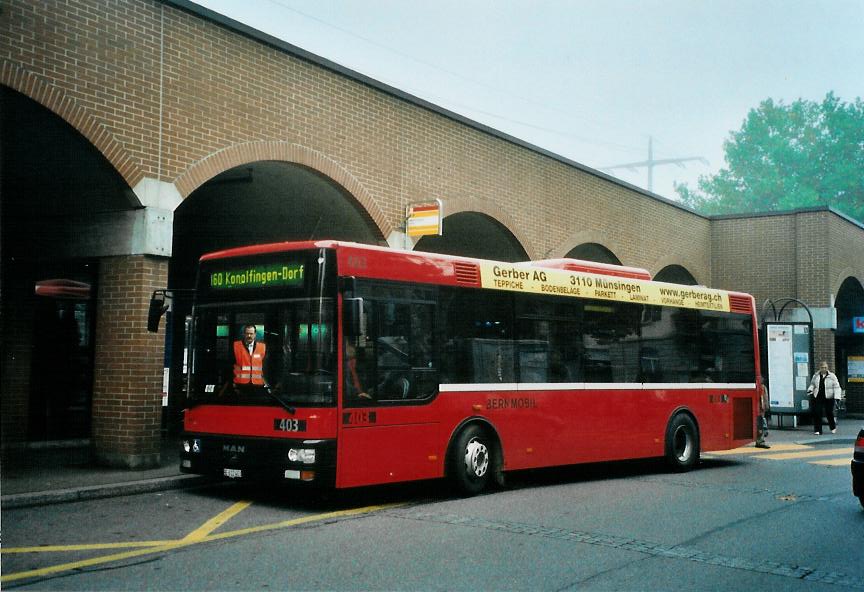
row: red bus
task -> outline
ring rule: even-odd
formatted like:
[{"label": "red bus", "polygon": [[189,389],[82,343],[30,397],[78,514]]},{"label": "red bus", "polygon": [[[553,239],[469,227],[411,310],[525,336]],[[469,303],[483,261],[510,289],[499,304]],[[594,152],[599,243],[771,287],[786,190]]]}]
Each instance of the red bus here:
[{"label": "red bus", "polygon": [[464,493],[475,494],[513,470],[663,456],[675,470],[689,470],[698,463],[700,452],[736,448],[754,440],[759,366],[754,299],[747,294],[656,282],[644,270],[572,260],[507,263],[333,241],[314,241],[253,246],[206,254],[200,261],[193,311],[181,471],[231,478],[307,482],[327,487],[343,488],[447,477]]}]

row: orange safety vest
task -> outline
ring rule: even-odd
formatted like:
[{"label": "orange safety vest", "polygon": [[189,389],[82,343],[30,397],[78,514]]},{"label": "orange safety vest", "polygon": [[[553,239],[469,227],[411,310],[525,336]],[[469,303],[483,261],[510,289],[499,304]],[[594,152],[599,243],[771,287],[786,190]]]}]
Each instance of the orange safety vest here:
[{"label": "orange safety vest", "polygon": [[234,353],[235,357],[234,374],[234,384],[243,384],[264,385],[263,362],[266,352],[266,344],[256,341],[251,356],[248,349],[243,342],[238,340],[234,342]]}]

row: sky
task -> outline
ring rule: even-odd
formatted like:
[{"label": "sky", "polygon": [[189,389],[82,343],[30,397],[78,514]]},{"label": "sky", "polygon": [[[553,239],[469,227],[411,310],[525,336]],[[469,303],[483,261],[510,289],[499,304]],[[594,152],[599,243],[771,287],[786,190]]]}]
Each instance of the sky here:
[{"label": "sky", "polygon": [[798,99],[821,101],[830,90],[844,102],[864,96],[864,0],[254,0],[196,0],[196,3],[367,76],[554,153],[648,190],[648,167],[614,168],[618,165],[648,160],[650,140],[654,159],[692,159],[682,163],[653,166],[652,191],[668,199],[677,199],[674,183],[686,183],[694,189],[700,176],[714,174],[725,166],[723,144],[741,126],[749,111],[768,98],[788,104]]}]

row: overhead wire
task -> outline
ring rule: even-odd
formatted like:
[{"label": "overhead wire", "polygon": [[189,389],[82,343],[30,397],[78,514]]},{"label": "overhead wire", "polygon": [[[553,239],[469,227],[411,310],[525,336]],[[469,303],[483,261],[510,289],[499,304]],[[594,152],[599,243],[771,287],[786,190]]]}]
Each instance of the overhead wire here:
[{"label": "overhead wire", "polygon": [[[573,114],[535,100],[474,79],[426,60],[421,59],[332,23],[288,5],[284,0],[267,0],[271,4],[335,30],[392,54],[443,73],[474,86],[513,98],[535,107],[539,107],[553,113],[573,119]],[[554,129],[461,103],[452,99],[430,92],[425,92],[423,94],[439,102],[445,102],[454,107],[468,110],[509,123],[579,141],[585,143],[633,153],[641,153],[643,148],[593,138],[560,129]]]}]

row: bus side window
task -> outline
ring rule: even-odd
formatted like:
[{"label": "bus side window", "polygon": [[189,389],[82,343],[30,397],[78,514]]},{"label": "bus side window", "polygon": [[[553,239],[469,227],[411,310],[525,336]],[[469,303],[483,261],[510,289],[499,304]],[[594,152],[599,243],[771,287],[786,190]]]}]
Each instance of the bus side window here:
[{"label": "bus side window", "polygon": [[447,383],[515,383],[515,345],[513,341],[513,300],[510,294],[487,290],[459,289],[447,290],[441,289],[442,318],[444,323],[443,332],[446,339],[443,353],[441,381]]},{"label": "bus side window", "polygon": [[357,339],[351,337],[355,361],[353,374],[346,373],[346,394],[357,391],[354,381],[361,382],[363,390],[369,397],[362,401],[353,401],[360,404],[375,404],[371,402],[395,402],[428,399],[436,394],[439,381],[433,346],[435,307],[428,292],[421,295],[431,299],[422,301],[411,300],[411,294],[404,286],[382,283],[370,284],[361,287],[363,295],[366,333]]},{"label": "bus side window", "polygon": [[434,364],[432,344],[434,310],[432,304],[414,302],[393,301],[379,303],[380,310],[376,341],[377,389],[379,393],[378,400],[391,400],[422,399],[432,396],[437,388],[437,374]]},{"label": "bus side window", "polygon": [[727,314],[708,311],[700,311],[701,349],[700,363],[704,373],[713,372],[712,381],[727,383],[751,383],[755,374],[752,332],[752,321],[749,316],[743,315],[731,316]]},{"label": "bus side window", "polygon": [[438,370],[434,355],[433,338],[435,331],[434,321],[435,317],[435,307],[428,303],[415,303],[410,305],[411,323],[410,357],[411,357],[412,383],[409,397],[417,399],[424,399],[436,395],[439,382]]},{"label": "bus side window", "polygon": [[377,334],[375,339],[376,361],[376,392],[378,400],[390,400],[407,399],[411,388],[410,377],[410,310],[407,304],[383,301],[379,303]]},{"label": "bus side window", "polygon": [[609,301],[589,300],[584,303],[584,329],[582,333],[584,349],[585,382],[598,383],[626,383],[637,382],[641,376],[639,351],[641,344],[640,322],[642,315],[641,305]]},{"label": "bus side window", "polygon": [[715,381],[713,364],[700,364],[700,331],[697,310],[660,306],[646,306],[641,315],[640,380],[649,383],[671,383],[708,382]]},{"label": "bus side window", "polygon": [[580,328],[581,309],[577,302],[545,301],[517,296],[517,336],[519,376],[519,383],[566,383],[583,382]]}]

